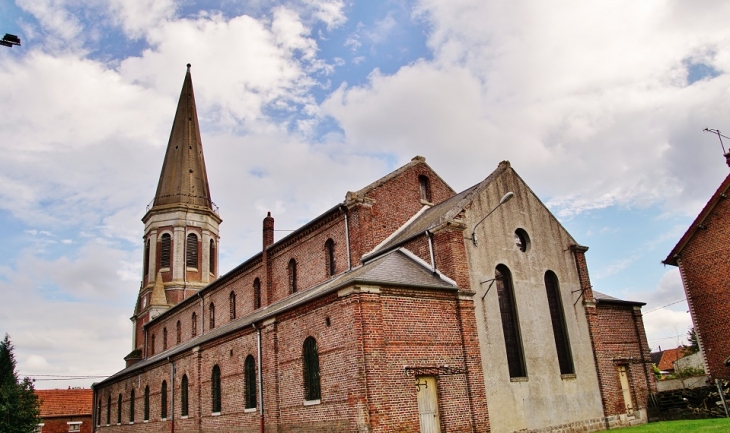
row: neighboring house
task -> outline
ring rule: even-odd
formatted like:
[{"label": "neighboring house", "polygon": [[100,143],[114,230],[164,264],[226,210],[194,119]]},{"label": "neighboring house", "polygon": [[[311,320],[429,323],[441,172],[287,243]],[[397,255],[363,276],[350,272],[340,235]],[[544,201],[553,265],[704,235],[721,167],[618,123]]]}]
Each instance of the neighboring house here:
[{"label": "neighboring house", "polygon": [[34,390],[39,399],[41,410],[41,424],[37,427],[36,432],[45,433],[63,433],[70,432],[91,433],[93,429],[92,415],[93,399],[93,391],[89,389],[53,389],[49,390]]},{"label": "neighboring house", "polygon": [[687,370],[693,370],[697,372],[701,370],[704,371],[704,360],[701,353],[697,352],[698,353],[688,354],[678,359],[674,363],[674,368],[675,372],[681,372]]},{"label": "neighboring house", "polygon": [[483,181],[458,194],[419,157],[358,191],[346,193],[345,200],[274,243],[274,220],[269,213],[262,223],[262,251],[220,277],[217,270],[220,215],[211,201],[190,75],[187,71],[155,198],[145,217],[143,277],[133,316],[133,344],[125,369],[93,386],[97,432],[139,431],[422,432],[590,431],[645,421],[648,392],[653,390],[653,375],[638,303],[617,300],[592,292],[585,256],[587,249],[576,242],[505,160]]},{"label": "neighboring house", "polygon": [[726,318],[730,305],[730,201],[728,197],[730,186],[730,175],[724,180],[682,237],[662,263],[679,267],[691,315],[701,351],[704,356],[706,373],[713,379],[730,379],[730,368],[725,363],[730,355],[730,322]]},{"label": "neighboring house", "polygon": [[663,376],[675,374],[675,362],[680,359],[689,354],[689,352],[684,346],[679,346],[679,347],[662,351],[662,355],[657,365],[657,367],[660,371]]}]

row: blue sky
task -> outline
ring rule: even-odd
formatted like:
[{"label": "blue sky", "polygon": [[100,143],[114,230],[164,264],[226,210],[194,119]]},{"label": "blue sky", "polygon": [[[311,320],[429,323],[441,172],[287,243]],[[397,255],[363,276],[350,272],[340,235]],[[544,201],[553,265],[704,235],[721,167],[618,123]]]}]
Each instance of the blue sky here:
[{"label": "blue sky", "polygon": [[[226,271],[258,251],[262,218],[271,210],[279,229],[293,229],[342,200],[347,190],[356,190],[419,154],[457,191],[484,179],[502,160],[508,160],[579,242],[590,247],[587,257],[594,289],[616,297],[647,302],[645,322],[652,349],[683,344],[690,321],[685,302],[659,308],[684,298],[677,270],[660,263],[728,172],[716,137],[701,131],[706,127],[726,130],[730,111],[730,31],[722,20],[730,5],[710,0],[688,6],[680,2],[591,2],[566,0],[548,5],[540,1],[428,0],[354,1],[335,0],[255,1],[87,0],[0,2],[0,31],[19,35],[24,45],[0,50],[0,202],[0,294],[0,330],[12,335],[22,375],[108,375],[120,369],[131,346],[131,315],[141,273],[141,218],[154,192],[186,64],[191,63],[212,194],[222,213],[221,271]],[[90,381],[37,381],[38,387],[88,385]]]}]

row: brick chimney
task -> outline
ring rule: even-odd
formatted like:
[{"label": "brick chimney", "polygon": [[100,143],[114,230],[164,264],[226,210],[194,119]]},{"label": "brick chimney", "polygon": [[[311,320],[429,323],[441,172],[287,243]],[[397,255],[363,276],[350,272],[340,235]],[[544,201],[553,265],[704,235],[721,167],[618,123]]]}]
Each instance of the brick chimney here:
[{"label": "brick chimney", "polygon": [[265,250],[266,248],[274,243],[274,218],[272,217],[270,212],[268,212],[266,217],[263,221],[263,249]]},{"label": "brick chimney", "polygon": [[730,167],[730,152],[728,152],[723,155],[725,156],[727,165]]}]

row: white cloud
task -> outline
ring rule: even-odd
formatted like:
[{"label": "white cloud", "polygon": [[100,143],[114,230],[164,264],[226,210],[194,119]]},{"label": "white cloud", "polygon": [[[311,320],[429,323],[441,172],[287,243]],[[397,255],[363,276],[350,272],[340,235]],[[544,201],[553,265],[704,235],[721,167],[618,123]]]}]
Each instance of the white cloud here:
[{"label": "white cloud", "polygon": [[175,16],[176,6],[174,0],[110,0],[109,5],[109,10],[110,14],[117,24],[121,26],[128,37],[135,38],[141,38],[150,30],[160,25],[165,21],[171,19]]}]

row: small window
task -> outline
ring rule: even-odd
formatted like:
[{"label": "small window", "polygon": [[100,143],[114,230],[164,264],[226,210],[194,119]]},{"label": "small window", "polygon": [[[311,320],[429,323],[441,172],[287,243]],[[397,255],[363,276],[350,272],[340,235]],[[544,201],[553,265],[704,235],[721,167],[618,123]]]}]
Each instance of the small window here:
[{"label": "small window", "polygon": [[244,366],[245,382],[245,408],[248,409],[257,407],[256,396],[256,370],[254,357],[252,355],[248,355],[245,360]]},{"label": "small window", "polygon": [[122,420],[122,394],[119,394],[118,396],[117,415],[117,424],[121,424]]},{"label": "small window", "polygon": [[180,344],[181,342],[182,335],[181,334],[182,330],[181,329],[181,322],[178,320],[176,324],[176,344]]},{"label": "small window", "polygon": [[150,249],[150,243],[149,239],[148,239],[145,244],[144,254],[143,273],[143,277],[148,277],[149,275],[149,271]]},{"label": "small window", "polygon": [[566,322],[564,312],[563,305],[561,299],[559,285],[557,277],[552,271],[547,271],[544,277],[550,314],[557,353],[559,366],[561,375],[568,374],[575,374]]},{"label": "small window", "polygon": [[511,275],[509,269],[503,265],[498,265],[495,271],[496,286],[506,350],[509,373],[511,378],[522,377],[527,377],[520,330]]},{"label": "small window", "polygon": [[150,398],[149,386],[145,386],[144,397],[144,420],[147,421],[149,420],[149,396]]},{"label": "small window", "polygon": [[254,309],[258,309],[261,308],[261,284],[259,278],[255,278],[253,285],[254,303]]},{"label": "small window", "polygon": [[188,416],[188,379],[186,375],[183,375],[181,382],[181,416],[185,417]]},{"label": "small window", "polygon": [[210,273],[215,275],[216,253],[215,243],[211,238],[209,245],[209,271]]},{"label": "small window", "polygon": [[109,394],[107,402],[106,422],[107,425],[110,425],[111,417],[111,397]]},{"label": "small window", "polygon": [[297,292],[297,265],[296,260],[292,258],[288,264],[288,268],[289,290],[291,294]]},{"label": "small window", "polygon": [[335,245],[333,239],[328,239],[325,243],[325,256],[327,276],[331,276],[335,275],[336,271],[335,254]]},{"label": "small window", "polygon": [[191,233],[187,235],[187,242],[186,265],[189,267],[198,268],[198,238],[195,233]]},{"label": "small window", "polygon": [[234,320],[236,317],[236,296],[234,291],[231,291],[229,297],[229,312],[230,320]]},{"label": "small window", "polygon": [[132,423],[135,421],[135,394],[134,389],[132,389],[130,394],[129,415],[129,422]]},{"label": "small window", "polygon": [[211,329],[211,330],[215,328],[215,308],[214,303],[211,302],[209,306],[209,329]]},{"label": "small window", "polygon": [[168,407],[167,402],[167,382],[163,380],[161,388],[161,418],[166,420],[167,416]]},{"label": "small window", "polygon": [[150,356],[153,356],[155,353],[155,334],[152,334],[150,337],[150,346],[149,348]]},{"label": "small window", "polygon": [[318,351],[316,340],[312,337],[308,337],[304,342],[303,347],[303,364],[304,386],[304,392],[305,400],[319,400],[321,396],[320,387],[320,377]]},{"label": "small window", "polygon": [[161,236],[160,249],[161,249],[160,254],[160,268],[169,268],[171,260],[171,237],[169,233],[166,233]]},{"label": "small window", "polygon": [[212,409],[213,413],[221,413],[221,374],[219,366],[215,365],[213,368],[211,378],[211,393],[212,401],[211,399]]},{"label": "small window", "polygon": [[431,190],[430,185],[430,181],[428,177],[424,175],[420,175],[418,178],[419,182],[420,192],[420,199],[430,203],[432,202]]},{"label": "small window", "polygon": [[69,432],[80,432],[81,430],[81,426],[82,422],[78,421],[80,422],[67,422]]},{"label": "small window", "polygon": [[197,315],[194,311],[192,314],[191,321],[191,336],[193,337],[197,336]]},{"label": "small window", "polygon": [[34,429],[34,433],[42,433],[43,428],[45,424],[43,423],[39,423],[41,424],[37,424]]},{"label": "small window", "polygon": [[167,349],[168,334],[166,328],[163,328],[163,351]]},{"label": "small window", "polygon": [[527,233],[524,229],[518,228],[515,232],[514,236],[516,245],[520,251],[525,252],[529,251],[530,247],[530,239]]}]

